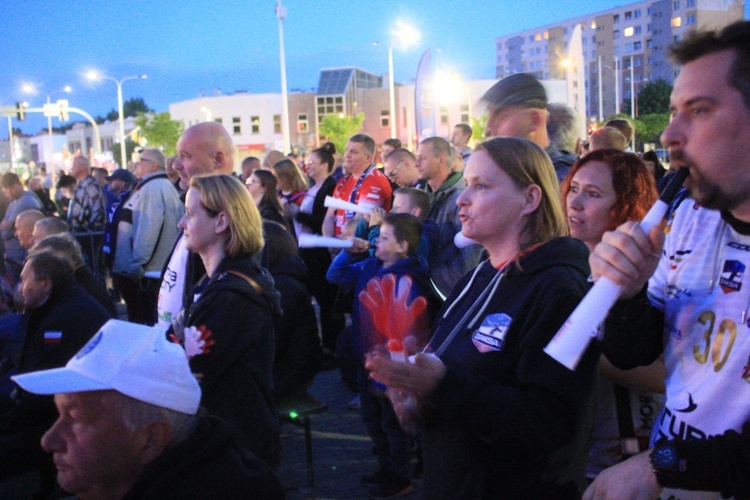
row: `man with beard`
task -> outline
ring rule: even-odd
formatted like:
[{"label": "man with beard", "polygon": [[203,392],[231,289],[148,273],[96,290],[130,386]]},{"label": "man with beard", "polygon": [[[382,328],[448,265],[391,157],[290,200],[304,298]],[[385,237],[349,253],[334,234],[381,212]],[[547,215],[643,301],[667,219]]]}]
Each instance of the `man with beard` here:
[{"label": "man with beard", "polygon": [[601,473],[583,498],[656,498],[662,489],[661,497],[692,498],[687,491],[672,492],[669,488],[720,492],[727,497],[747,498],[750,494],[747,472],[750,466],[750,360],[748,310],[750,284],[744,279],[750,260],[750,67],[750,22],[744,21],[726,27],[719,33],[697,33],[670,48],[674,59],[683,66],[672,91],[670,109],[672,120],[660,139],[669,149],[672,165],[690,170],[685,185],[693,196],[678,207],[665,236],[656,227],[647,235],[632,221],[605,235],[590,258],[593,277],[605,276],[623,286],[620,299],[606,321],[601,351],[621,370],[648,364],[663,353],[666,367],[666,405],[656,423],[658,440],[653,448]]}]

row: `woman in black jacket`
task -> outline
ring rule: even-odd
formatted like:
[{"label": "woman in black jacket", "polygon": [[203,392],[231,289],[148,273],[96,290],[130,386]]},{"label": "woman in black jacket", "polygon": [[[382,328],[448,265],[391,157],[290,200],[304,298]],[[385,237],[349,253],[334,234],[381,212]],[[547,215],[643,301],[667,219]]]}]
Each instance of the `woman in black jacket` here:
[{"label": "woman in black jacket", "polygon": [[[307,172],[314,183],[307,193],[295,218],[302,226],[302,232],[312,234],[321,234],[322,224],[328,209],[324,206],[325,197],[333,194],[336,182],[331,175],[335,164],[336,149],[334,143],[328,142],[308,155]],[[328,355],[336,351],[336,340],[344,325],[343,317],[334,315],[333,309],[338,287],[325,279],[326,273],[331,263],[331,256],[327,248],[300,249],[299,254],[307,265],[309,272],[308,287],[310,294],[314,296],[320,307],[322,346]]]},{"label": "woman in black jacket", "polygon": [[[484,246],[490,257],[460,280],[448,297],[436,323],[430,345],[433,354],[417,353],[414,363],[391,361],[386,353],[369,354],[366,365],[374,379],[397,391],[405,390],[418,401],[423,419],[422,434],[425,498],[579,498],[584,485],[583,465],[587,456],[587,436],[592,421],[594,371],[598,357],[598,346],[591,346],[576,371],[570,371],[542,351],[588,290],[587,250],[581,242],[568,237],[554,167],[544,151],[529,140],[505,137],[492,139],[478,146],[471,156],[464,174],[468,186],[457,199],[463,234]],[[394,405],[404,418],[406,406]]]},{"label": "woman in black jacket", "polygon": [[280,464],[279,424],[272,396],[272,370],[274,354],[274,318],[280,314],[279,298],[271,277],[253,261],[253,257],[263,246],[261,218],[248,192],[236,178],[226,175],[192,178],[186,200],[186,213],[179,223],[187,249],[200,255],[207,273],[194,289],[195,301],[189,310],[181,338],[193,372],[201,383],[202,405],[210,412],[227,421],[237,434],[241,446],[251,451],[274,468]]}]

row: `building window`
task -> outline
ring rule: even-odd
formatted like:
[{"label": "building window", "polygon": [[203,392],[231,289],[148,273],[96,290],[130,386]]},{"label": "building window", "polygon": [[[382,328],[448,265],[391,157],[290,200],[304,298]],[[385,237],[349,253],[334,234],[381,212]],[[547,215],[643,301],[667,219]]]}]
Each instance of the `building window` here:
[{"label": "building window", "polygon": [[615,14],[613,17],[613,21],[615,24],[619,23],[620,18],[619,14]]},{"label": "building window", "polygon": [[308,115],[306,114],[298,114],[297,121],[297,128],[299,133],[305,133],[309,132],[309,128]]},{"label": "building window", "polygon": [[260,133],[260,125],[259,116],[252,116],[250,117],[251,129],[251,133],[256,134]]},{"label": "building window", "polygon": [[634,30],[636,35],[637,35],[641,34],[642,28],[641,26],[635,26],[635,30]]},{"label": "building window", "polygon": [[634,42],[633,47],[633,48],[635,51],[639,51],[642,50],[642,42],[638,41],[640,42]]},{"label": "building window", "polygon": [[234,117],[232,118],[233,126],[233,133],[236,134],[241,134],[241,122],[240,117]]},{"label": "building window", "polygon": [[443,124],[449,124],[448,108],[445,106],[440,106],[440,123]]},{"label": "building window", "polygon": [[281,115],[273,115],[273,119],[274,133],[279,134],[277,133],[282,133]]},{"label": "building window", "polygon": [[221,124],[223,124],[223,119],[221,118],[217,118],[213,120],[216,121],[214,122]]},{"label": "building window", "polygon": [[627,21],[632,19],[632,12],[630,11],[626,12],[625,12],[624,16],[624,20],[626,20]]},{"label": "building window", "polygon": [[635,58],[634,59],[634,63],[633,63],[635,67],[640,67],[642,63],[642,59],[639,57]]},{"label": "building window", "polygon": [[629,43],[625,45],[625,50],[627,53],[632,52],[633,48],[633,44]]},{"label": "building window", "polygon": [[629,37],[633,36],[634,32],[634,27],[631,26],[624,29],[623,33],[625,37]]},{"label": "building window", "polygon": [[678,16],[671,19],[671,26],[674,27],[679,27],[682,25],[681,18],[682,17]]},{"label": "building window", "polygon": [[614,53],[615,55],[619,55],[620,53],[620,48],[619,46],[615,46],[614,49]]},{"label": "building window", "polygon": [[673,10],[676,10],[680,8],[680,4],[679,0],[675,0],[674,2],[673,0]]},{"label": "building window", "polygon": [[649,7],[647,9],[647,16],[652,16],[652,9],[653,8]]},{"label": "building window", "polygon": [[647,39],[646,42],[646,47],[647,49],[651,49],[652,47],[652,41],[651,39]]},{"label": "building window", "polygon": [[390,115],[389,110],[381,110],[380,120],[381,126],[382,127],[387,129],[390,125]]},{"label": "building window", "polygon": [[592,28],[590,29],[596,29],[597,26],[595,21],[591,21],[590,27]]},{"label": "building window", "polygon": [[546,40],[549,39],[549,32],[547,31],[546,30],[543,34],[543,38]]},{"label": "building window", "polygon": [[695,0],[686,0],[686,7],[694,7],[695,5]]},{"label": "building window", "polygon": [[689,25],[695,24],[696,20],[696,18],[695,14],[691,14],[686,16],[686,24]]},{"label": "building window", "polygon": [[533,41],[541,41],[542,39],[542,34],[540,33],[538,33],[534,35]]},{"label": "building window", "polygon": [[642,10],[638,9],[633,12],[633,17],[636,18],[636,19],[641,17],[641,11]]},{"label": "building window", "polygon": [[461,123],[465,123],[468,124],[470,120],[469,109],[469,108],[468,104],[464,104],[460,105],[460,119]]},{"label": "building window", "polygon": [[614,30],[613,33],[613,38],[615,39],[619,39],[620,35],[620,31],[618,30]]}]

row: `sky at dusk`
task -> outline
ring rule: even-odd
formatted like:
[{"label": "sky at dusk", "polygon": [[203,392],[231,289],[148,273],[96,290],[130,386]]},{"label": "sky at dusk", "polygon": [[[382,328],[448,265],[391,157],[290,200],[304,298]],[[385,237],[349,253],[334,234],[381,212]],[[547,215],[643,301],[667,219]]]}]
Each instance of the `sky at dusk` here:
[{"label": "sky at dusk", "polygon": [[[8,106],[25,99],[33,107],[41,107],[49,92],[53,100],[67,97],[71,104],[97,117],[117,108],[116,86],[112,81],[89,82],[82,73],[93,68],[117,79],[145,73],[149,79],[128,81],[123,84],[124,99],[141,96],[152,109],[166,112],[170,103],[198,97],[201,91],[211,96],[217,88],[224,94],[246,89],[249,93],[279,93],[280,85],[278,22],[275,13],[276,0],[187,0],[175,1],[107,0],[100,2],[49,0],[1,0],[0,12],[3,40],[0,47],[0,106]],[[383,76],[388,72],[387,46],[373,46],[371,42],[388,40],[398,18],[408,21],[423,35],[419,43],[406,51],[394,50],[394,71],[396,82],[407,83],[414,78],[420,56],[427,49],[440,49],[441,62],[468,80],[495,77],[494,37],[630,3],[619,1],[474,0],[466,3],[453,0],[283,0],[288,15],[284,24],[288,91],[316,89],[320,68],[355,66]],[[27,133],[35,133],[47,125],[41,114],[13,124]],[[36,96],[23,94],[20,87],[30,81],[40,90]],[[6,118],[0,125],[0,137],[7,137]],[[66,84],[74,88],[70,95],[59,92]]]}]

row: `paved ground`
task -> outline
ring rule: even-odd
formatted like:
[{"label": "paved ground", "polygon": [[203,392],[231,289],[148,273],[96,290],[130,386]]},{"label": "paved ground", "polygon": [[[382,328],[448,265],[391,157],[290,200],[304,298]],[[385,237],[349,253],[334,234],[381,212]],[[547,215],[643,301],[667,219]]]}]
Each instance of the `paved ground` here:
[{"label": "paved ground", "polygon": [[[368,490],[359,484],[360,477],[377,469],[377,461],[372,452],[372,443],[367,435],[359,413],[349,410],[347,406],[355,394],[347,390],[341,381],[338,369],[318,374],[309,392],[321,401],[328,404],[328,412],[312,416],[312,428],[315,484],[313,488],[307,487],[304,438],[301,430],[289,423],[282,426],[284,461],[277,473],[290,499],[307,499],[312,498],[329,499],[368,498]],[[415,492],[402,498],[415,499],[419,497],[419,481],[415,481]]]}]

